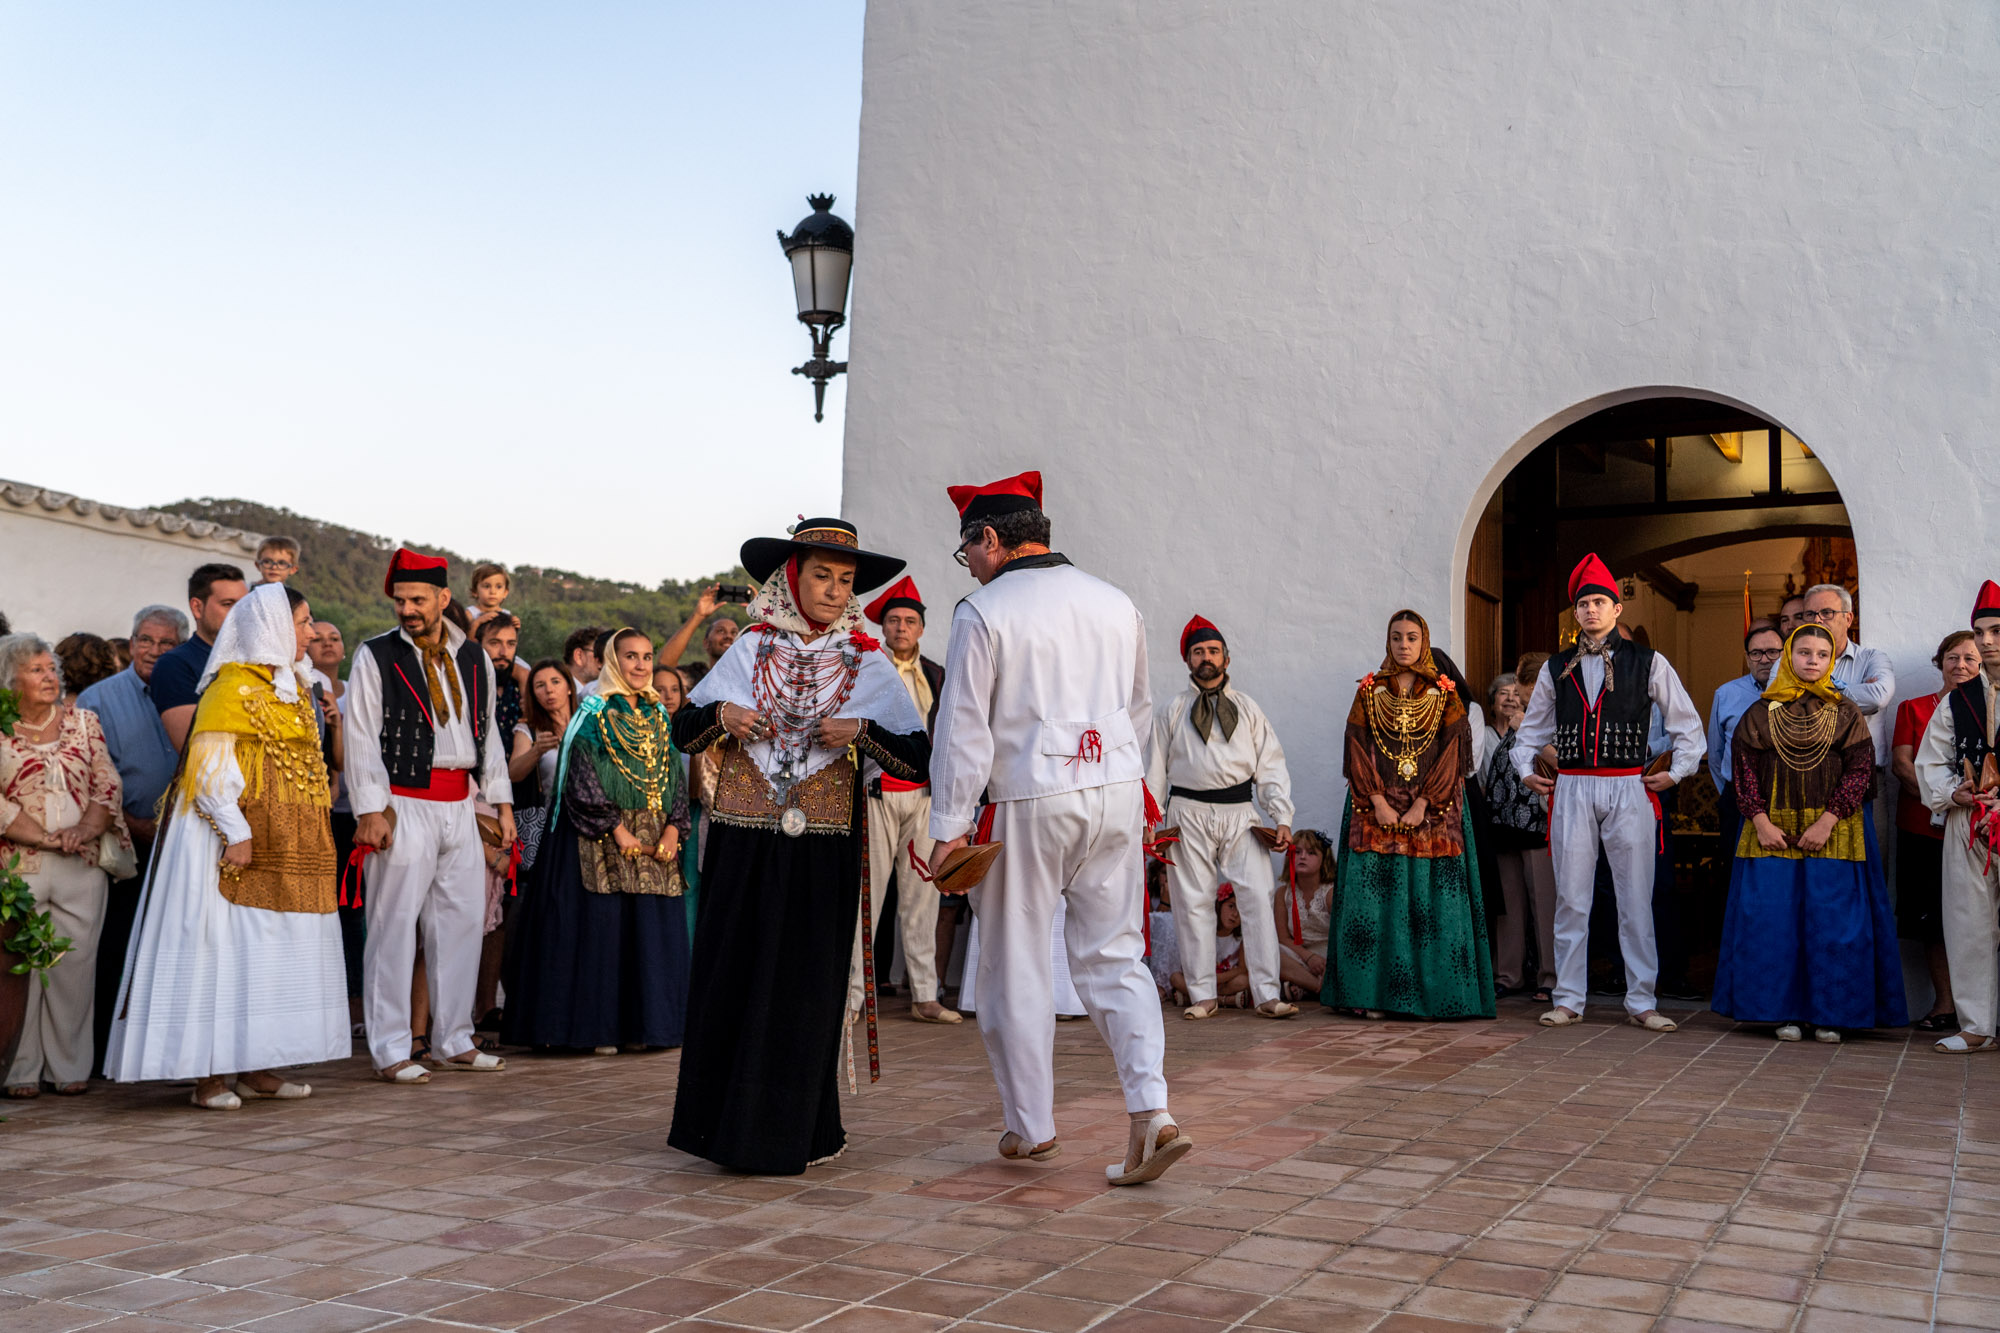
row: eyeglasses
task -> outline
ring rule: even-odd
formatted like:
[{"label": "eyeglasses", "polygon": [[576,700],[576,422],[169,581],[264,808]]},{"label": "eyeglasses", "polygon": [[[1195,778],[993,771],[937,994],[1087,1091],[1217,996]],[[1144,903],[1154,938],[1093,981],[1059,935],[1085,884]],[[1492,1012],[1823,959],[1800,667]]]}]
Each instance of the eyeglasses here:
[{"label": "eyeglasses", "polygon": [[1811,621],[1824,624],[1830,623],[1837,617],[1847,613],[1837,606],[1833,608],[1814,611],[1809,609],[1801,611],[1797,618],[1801,622]]},{"label": "eyeglasses", "polygon": [[257,568],[265,570],[291,570],[296,568],[296,562],[289,559],[263,558],[255,562]]},{"label": "eyeglasses", "polygon": [[953,554],[953,558],[960,567],[969,569],[969,557],[967,549],[978,538],[969,538],[959,544]]},{"label": "eyeglasses", "polygon": [[1756,650],[1748,650],[1748,657],[1755,661],[1772,661],[1778,659],[1782,654],[1783,649]]}]

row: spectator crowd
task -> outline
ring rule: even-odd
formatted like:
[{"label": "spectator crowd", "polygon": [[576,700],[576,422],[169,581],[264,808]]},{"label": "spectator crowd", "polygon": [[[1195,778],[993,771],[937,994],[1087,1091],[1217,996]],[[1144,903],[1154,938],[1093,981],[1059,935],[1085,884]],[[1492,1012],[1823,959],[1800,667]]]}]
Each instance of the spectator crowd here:
[{"label": "spectator crowd", "polygon": [[[1148,950],[1161,997],[1197,1022],[1229,1007],[1285,1019],[1307,1000],[1354,1019],[1491,1017],[1500,998],[1530,996],[1557,1027],[1581,1018],[1584,993],[1624,995],[1632,1022],[1670,1032],[1654,996],[1819,1040],[1908,1021],[1894,939],[1920,945],[1931,993],[1914,1022],[1950,1053],[1996,1046],[1993,711],[2000,674],[2000,588],[1937,646],[1941,690],[1900,697],[1888,655],[1856,641],[1851,591],[1820,584],[1746,628],[1742,671],[1697,718],[1663,658],[1583,608],[1617,593],[1580,570],[1577,646],[1531,654],[1475,690],[1411,610],[1390,619],[1382,668],[1361,681],[1348,722],[1342,827],[1295,830],[1283,751],[1268,719],[1230,685],[1223,633],[1198,617],[1179,641],[1190,689],[1155,713],[1147,848]],[[200,834],[206,889],[269,916],[310,918],[295,971],[327,964],[341,1045],[363,1040],[385,1082],[417,1084],[441,1069],[501,1070],[505,1048],[623,1051],[678,1046],[718,761],[674,748],[666,724],[739,636],[714,587],[662,643],[629,626],[577,626],[556,657],[524,662],[505,568],[479,564],[461,600],[443,590],[442,562],[399,562],[386,582],[401,628],[354,646],[288,587],[302,568],[299,542],[271,537],[250,572],[218,562],[191,571],[185,605],[136,607],[127,638],[0,627],[0,688],[15,693],[20,719],[0,741],[0,850],[74,947],[35,987],[6,1064],[5,1095],[79,1094],[104,1073],[197,1080],[197,1106],[309,1095],[266,1055],[336,1050],[250,1033],[237,1056],[131,1008],[177,982],[152,976],[174,865],[164,849],[176,818]],[[878,990],[907,986],[917,1021],[957,1023],[977,966],[971,915],[928,885],[928,788],[872,772],[867,782],[872,915],[857,927],[848,1008],[862,1007],[864,944]],[[1713,784],[1727,902],[1715,988],[1698,987],[1673,882],[1672,814],[1688,780]],[[907,578],[868,608],[921,716],[934,725],[944,670],[920,652],[925,606]],[[228,802],[195,799],[214,769],[218,683],[243,695]],[[402,708],[425,720],[423,770],[461,774],[450,805],[402,768]],[[264,901],[245,889],[282,849],[288,874],[316,876],[311,895]],[[1895,891],[1885,885],[1871,798],[1894,779]],[[1623,725],[1631,754],[1573,762],[1564,745],[1600,746]],[[250,919],[224,950],[291,949]],[[1849,958],[1815,935],[1835,921],[1862,949]],[[1059,909],[1052,944],[1059,990],[1070,990]],[[306,814],[255,813],[282,787]],[[323,1002],[307,998],[291,1025],[324,1025]],[[216,975],[256,972],[259,959],[222,957]],[[253,815],[237,837],[230,801]]]}]

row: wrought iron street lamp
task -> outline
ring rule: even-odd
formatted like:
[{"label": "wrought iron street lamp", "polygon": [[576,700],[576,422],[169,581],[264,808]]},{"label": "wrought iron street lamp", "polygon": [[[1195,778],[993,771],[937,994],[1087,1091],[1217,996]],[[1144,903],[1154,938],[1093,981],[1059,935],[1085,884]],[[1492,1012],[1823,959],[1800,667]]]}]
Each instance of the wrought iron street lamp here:
[{"label": "wrought iron street lamp", "polygon": [[829,380],[847,370],[847,363],[829,359],[831,334],[844,324],[854,238],[852,226],[831,212],[833,195],[811,195],[808,200],[814,210],[788,236],[780,229],[777,236],[793,270],[798,319],[809,327],[813,340],[813,356],[792,372],[812,379],[815,396],[815,421],[822,421],[824,393]]}]

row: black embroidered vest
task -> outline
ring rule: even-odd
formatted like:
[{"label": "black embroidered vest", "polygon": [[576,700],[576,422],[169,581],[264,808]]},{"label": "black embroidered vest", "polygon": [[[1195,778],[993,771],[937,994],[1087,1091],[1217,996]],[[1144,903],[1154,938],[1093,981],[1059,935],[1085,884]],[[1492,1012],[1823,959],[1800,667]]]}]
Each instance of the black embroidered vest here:
[{"label": "black embroidered vest", "polygon": [[1953,689],[1948,699],[1954,731],[1954,765],[1957,777],[1963,781],[1968,763],[1976,780],[1992,747],[1987,742],[1988,722],[1984,673]]},{"label": "black embroidered vest", "polygon": [[1556,731],[1554,743],[1560,771],[1643,768],[1648,759],[1648,737],[1652,705],[1649,692],[1653,650],[1622,638],[1611,651],[1610,671],[1616,688],[1600,691],[1595,704],[1586,699],[1582,669],[1562,678],[1578,651],[1574,645],[1554,657],[1546,665],[1554,687]]},{"label": "black embroidered vest", "polygon": [[[420,655],[398,630],[393,630],[366,641],[364,645],[374,658],[382,684],[382,729],[378,741],[390,783],[396,787],[429,788],[436,740],[429,696]],[[468,639],[454,653],[475,744],[474,781],[483,776],[489,694],[485,649]]]}]

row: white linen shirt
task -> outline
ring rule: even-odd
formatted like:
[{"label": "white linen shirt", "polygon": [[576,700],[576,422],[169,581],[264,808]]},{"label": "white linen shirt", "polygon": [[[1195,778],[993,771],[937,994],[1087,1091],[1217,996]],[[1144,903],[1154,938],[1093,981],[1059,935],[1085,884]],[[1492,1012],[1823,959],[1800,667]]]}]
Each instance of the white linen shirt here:
[{"label": "white linen shirt", "polygon": [[[344,779],[352,812],[357,817],[389,808],[390,784],[379,746],[383,722],[382,681],[373,651],[355,651],[342,707],[346,722]],[[479,662],[484,678],[486,748],[484,770],[473,774],[482,799],[493,806],[510,805],[514,799],[506,765],[511,741],[497,732],[495,677],[490,657],[481,652]],[[453,708],[451,691],[447,682],[444,706],[435,720],[432,768],[473,770],[478,760],[470,719],[461,708]],[[447,650],[455,656],[466,635],[446,621]],[[395,632],[415,649],[409,634],[400,628]],[[421,682],[413,682],[413,688],[425,688]]]},{"label": "white linen shirt", "polygon": [[[1648,685],[1648,697],[1656,707],[1673,745],[1670,775],[1677,784],[1697,772],[1705,752],[1705,736],[1700,715],[1665,655],[1654,652]],[[1557,659],[1552,659],[1538,675],[1510,757],[1519,777],[1527,777],[1539,752],[1554,740],[1556,729],[1554,682]],[[1599,656],[1584,656],[1577,669],[1587,698],[1595,701],[1601,692],[1604,678],[1604,662]]]},{"label": "white linen shirt", "polygon": [[1254,780],[1257,804],[1274,823],[1290,826],[1295,816],[1285,755],[1270,722],[1251,698],[1230,686],[1224,691],[1238,706],[1238,722],[1233,735],[1225,741],[1218,724],[1205,743],[1189,718],[1199,690],[1189,686],[1156,715],[1147,780],[1158,805],[1164,810],[1172,785],[1194,790],[1213,790]]},{"label": "white linen shirt", "polygon": [[931,761],[932,838],[945,842],[971,831],[983,794],[992,801],[1022,800],[1145,778],[1144,746],[1153,726],[1142,616],[1124,592],[1068,564],[1007,569],[961,601],[954,612]]},{"label": "white linen shirt", "polygon": [[[1940,702],[1925,730],[1914,759],[1920,798],[1925,806],[1937,815],[1949,815],[1955,807],[1952,796],[1965,779],[1955,760],[1956,736],[1949,699]],[[1979,680],[1986,692],[1988,743],[1992,742],[2000,707],[2000,681],[1983,669]]]}]

